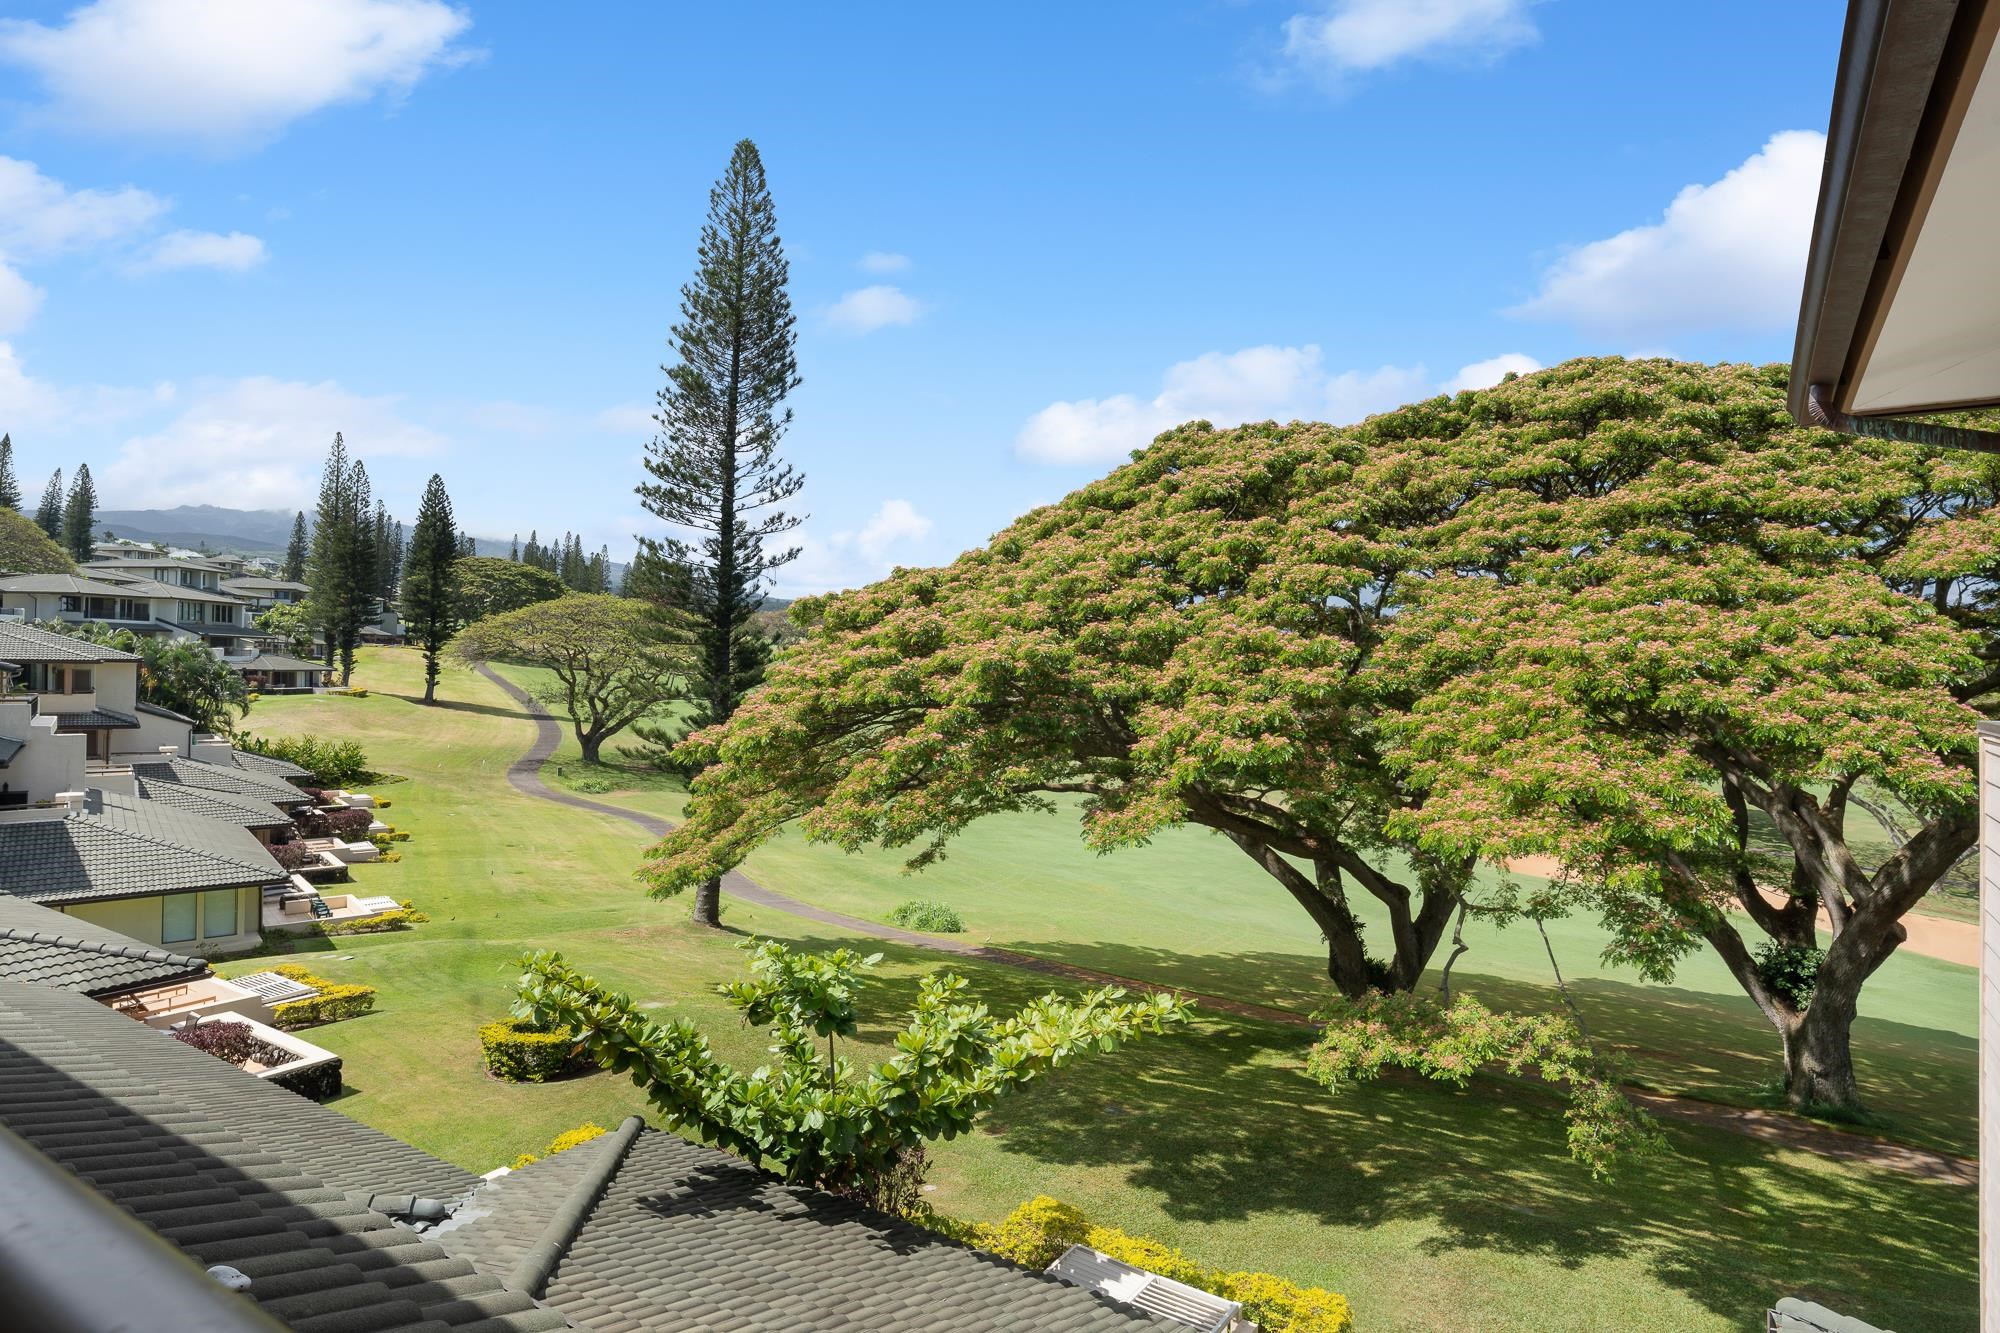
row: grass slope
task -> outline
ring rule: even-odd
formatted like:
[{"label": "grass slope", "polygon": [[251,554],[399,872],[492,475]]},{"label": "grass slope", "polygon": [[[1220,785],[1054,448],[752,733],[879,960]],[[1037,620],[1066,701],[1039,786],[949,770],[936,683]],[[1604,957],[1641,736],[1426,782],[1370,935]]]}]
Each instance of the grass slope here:
[{"label": "grass slope", "polygon": [[[1081,845],[1075,817],[1018,814],[989,817],[955,840],[946,860],[910,877],[896,853],[846,854],[789,832],[754,854],[745,868],[756,879],[818,905],[879,922],[910,897],[938,899],[958,909],[974,939],[1115,974],[1310,1014],[1327,996],[1323,952],[1310,921],[1270,878],[1225,840],[1197,828],[1169,830],[1147,846],[1096,857]],[[1579,917],[1548,923],[1549,947],[1529,922],[1499,929],[1475,922],[1464,933],[1471,950],[1454,966],[1454,982],[1495,1007],[1548,1009],[1556,1005],[1550,946],[1594,1034],[1625,1052],[1637,1081],[1659,1090],[1736,1104],[1761,1104],[1774,1096],[1779,1056],[1776,1035],[1710,950],[1687,958],[1671,987],[1646,983],[1631,970],[1601,963],[1605,935],[1593,919]],[[1977,1152],[1977,970],[1904,952],[1893,958],[1865,987],[1853,1039],[1874,1132],[1968,1156]],[[677,818],[682,797],[678,789],[628,765],[586,766],[568,733],[548,776],[605,802]],[[1360,914],[1382,935],[1389,929],[1374,900],[1357,893]],[[504,673],[530,688],[544,680],[537,672],[509,667]]]},{"label": "grass slope", "polygon": [[[1707,1331],[1748,1327],[1775,1295],[1799,1291],[1887,1326],[1947,1330],[1975,1326],[1974,1192],[1846,1167],[1696,1128],[1670,1128],[1671,1156],[1638,1165],[1612,1186],[1595,1186],[1565,1158],[1557,1105],[1532,1092],[1481,1081],[1464,1093],[1398,1081],[1333,1099],[1303,1077],[1304,1032],[1212,1018],[1188,1032],[1079,1065],[1009,1101],[977,1132],[935,1150],[937,1201],[949,1211],[992,1219],[1036,1191],[1068,1198],[1103,1220],[1182,1245],[1214,1264],[1268,1269],[1347,1292],[1368,1329],[1590,1330],[1621,1325]],[[587,1118],[606,1124],[644,1104],[628,1083],[602,1075],[540,1087],[496,1084],[479,1071],[475,1026],[504,1011],[516,954],[550,946],[662,1012],[700,1022],[730,1059],[762,1059],[764,1035],[744,1028],[709,989],[739,967],[733,938],[688,927],[683,904],[648,901],[629,878],[644,836],[623,822],[527,800],[505,786],[504,771],[531,737],[527,719],[492,685],[461,673],[445,677],[446,707],[421,711],[416,655],[394,649],[363,654],[364,699],[323,696],[261,700],[253,729],[358,738],[380,767],[407,775],[386,818],[414,835],[400,864],[360,869],[362,887],[414,898],[434,919],[406,934],[343,938],[305,960],[332,977],[380,986],[378,1014],[314,1030],[312,1039],[343,1054],[351,1092],[337,1108],[465,1166],[483,1171]],[[978,932],[1129,973],[1171,975],[1207,990],[1308,1004],[1314,968],[1300,929],[1194,835],[1097,861],[1053,824],[986,831],[921,883],[925,895],[953,900]],[[788,840],[752,868],[786,891],[871,916],[911,894],[884,858],[842,859]],[[1684,1061],[1735,1030],[1716,996],[1636,988],[1630,1009],[1658,1027],[1664,1052]],[[884,1017],[903,1010],[934,960],[890,948],[866,1007]],[[734,904],[730,926],[811,946],[854,942],[816,935],[806,922]],[[977,966],[966,970],[984,998],[1006,1006],[1042,990],[1044,980]],[[1489,987],[1534,951],[1480,942]],[[1911,1009],[1907,1041],[1927,1051],[1950,1026]],[[1588,941],[1557,938],[1565,965],[1587,972]],[[607,797],[670,811],[670,791]],[[1593,979],[1589,1002],[1613,1013]],[[1697,1063],[1734,1069],[1728,1054]]]}]

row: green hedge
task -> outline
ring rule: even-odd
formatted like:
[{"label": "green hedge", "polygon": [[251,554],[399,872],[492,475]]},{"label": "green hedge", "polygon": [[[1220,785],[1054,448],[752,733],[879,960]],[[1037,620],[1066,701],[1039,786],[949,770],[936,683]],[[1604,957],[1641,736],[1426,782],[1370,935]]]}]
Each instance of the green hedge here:
[{"label": "green hedge", "polygon": [[964,931],[964,923],[959,913],[948,904],[933,900],[909,900],[896,907],[890,914],[889,921],[906,929],[931,933],[958,933]]},{"label": "green hedge", "polygon": [[525,1020],[510,1018],[487,1023],[478,1030],[486,1067],[494,1076],[509,1081],[544,1082],[582,1065],[575,1053],[575,1039],[568,1028],[561,1027],[548,1031],[537,1031]]},{"label": "green hedge", "polygon": [[276,964],[270,970],[306,985],[313,986],[320,993],[310,998],[284,1002],[274,1007],[274,1026],[288,1030],[352,1018],[373,1011],[377,993],[376,988],[364,985],[331,982],[296,964]]},{"label": "green hedge", "polygon": [[1244,1314],[1268,1333],[1353,1333],[1352,1310],[1343,1295],[1324,1289],[1307,1287],[1269,1273],[1210,1269],[1178,1250],[1157,1241],[1129,1235],[1117,1229],[1092,1225],[1078,1209],[1047,1196],[1038,1196],[1020,1205],[998,1226],[950,1223],[936,1217],[919,1219],[964,1242],[1037,1270],[1045,1267],[1073,1244],[1084,1244],[1121,1261],[1242,1304]]}]

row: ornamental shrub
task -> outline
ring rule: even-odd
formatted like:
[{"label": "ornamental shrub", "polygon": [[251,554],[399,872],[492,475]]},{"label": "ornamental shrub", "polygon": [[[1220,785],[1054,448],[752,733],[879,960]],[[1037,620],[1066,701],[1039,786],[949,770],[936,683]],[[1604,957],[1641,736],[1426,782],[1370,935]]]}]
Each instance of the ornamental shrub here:
[{"label": "ornamental shrub", "polygon": [[215,1021],[170,1029],[176,1040],[201,1050],[240,1068],[254,1059],[270,1069],[295,1061],[297,1057],[258,1038],[249,1024],[233,1021]]},{"label": "ornamental shrub", "polygon": [[609,1133],[604,1127],[591,1122],[564,1132],[551,1141],[542,1154],[524,1153],[518,1155],[511,1165],[511,1169],[519,1170],[540,1160],[545,1156],[551,1156]]},{"label": "ornamental shrub", "polygon": [[541,1031],[526,1019],[508,1018],[485,1024],[478,1031],[487,1070],[494,1076],[508,1081],[545,1082],[583,1064],[576,1054],[576,1040],[570,1028],[560,1025]]},{"label": "ornamental shrub", "polygon": [[308,770],[315,786],[340,789],[372,777],[363,748],[356,742],[325,739],[313,736],[259,737],[244,737],[244,747],[250,751],[293,763]]},{"label": "ornamental shrub", "polygon": [[1032,1269],[1044,1269],[1073,1244],[1082,1243],[1092,1227],[1080,1210],[1043,1194],[1030,1199],[1015,1208],[992,1233],[990,1244],[983,1248]]},{"label": "ornamental shrub", "polygon": [[325,921],[318,927],[323,935],[332,936],[405,930],[410,928],[414,918],[412,914],[399,908],[386,910],[371,916],[340,921]]},{"label": "ornamental shrub", "polygon": [[935,933],[956,933],[964,931],[964,923],[959,913],[948,904],[933,900],[909,900],[892,910],[889,918],[892,923],[907,929]]},{"label": "ornamental shrub", "polygon": [[1305,1287],[1271,1273],[1212,1271],[1176,1248],[1110,1227],[1093,1226],[1078,1209],[1047,1196],[1038,1196],[1019,1205],[998,1227],[957,1222],[922,1206],[905,1215],[922,1225],[1030,1268],[1043,1269],[1074,1244],[1083,1244],[1121,1261],[1241,1304],[1245,1315],[1268,1333],[1353,1333],[1352,1311],[1344,1296],[1326,1289]]},{"label": "ornamental shrub", "polygon": [[364,808],[341,808],[330,811],[311,809],[293,815],[294,827],[301,838],[337,838],[343,841],[354,841],[368,838],[374,812]]},{"label": "ornamental shrub", "polygon": [[274,1007],[274,1026],[288,1030],[351,1018],[370,1012],[374,1006],[377,993],[375,987],[349,983],[335,983],[320,977],[299,964],[276,964],[270,970],[316,989],[318,994],[310,998],[285,1002]]},{"label": "ornamental shrub", "polygon": [[287,871],[294,871],[319,864],[319,854],[306,847],[301,839],[285,843],[275,844],[268,848],[269,853],[281,868]]}]

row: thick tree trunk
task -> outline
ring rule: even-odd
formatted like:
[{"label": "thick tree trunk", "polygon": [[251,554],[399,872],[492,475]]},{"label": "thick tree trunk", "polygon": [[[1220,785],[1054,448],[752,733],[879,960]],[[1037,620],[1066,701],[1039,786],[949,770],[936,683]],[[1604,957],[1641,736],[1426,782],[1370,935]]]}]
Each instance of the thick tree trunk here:
[{"label": "thick tree trunk", "polygon": [[718,876],[702,883],[695,890],[691,918],[694,924],[711,927],[720,927],[720,902],[721,880]]},{"label": "thick tree trunk", "polygon": [[1797,1110],[1827,1108],[1850,1112],[1862,1109],[1851,1053],[1850,1035],[1853,1012],[1852,996],[1844,1006],[1829,998],[1824,1007],[1817,992],[1808,1012],[1781,1034],[1786,1071],[1786,1104]]},{"label": "thick tree trunk", "polygon": [[577,734],[583,762],[593,764],[598,763],[603,739],[600,735],[579,730]]}]

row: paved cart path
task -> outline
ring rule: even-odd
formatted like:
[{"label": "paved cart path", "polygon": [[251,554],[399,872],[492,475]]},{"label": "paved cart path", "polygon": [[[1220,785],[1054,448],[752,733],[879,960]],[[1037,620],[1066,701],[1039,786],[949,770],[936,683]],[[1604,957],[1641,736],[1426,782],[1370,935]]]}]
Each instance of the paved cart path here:
[{"label": "paved cart path", "polygon": [[[1741,1134],[1778,1146],[1964,1186],[1977,1183],[1977,1163],[1951,1155],[1842,1131],[1791,1115],[1628,1089],[1629,1095],[1653,1115]],[[1096,985],[1110,984],[1145,992],[1171,991],[1185,996],[1203,1010],[1308,1030],[1317,1025],[1297,1012],[1171,988],[992,946],[927,935],[821,908],[765,887],[736,870],[723,876],[723,889],[736,898],[847,932],[919,949]],[[628,821],[658,839],[673,828],[665,818],[597,801],[551,787],[541,778],[541,769],[562,744],[560,723],[527,692],[483,664],[478,671],[530,714],[537,728],[534,744],[507,769],[510,785],[531,797]]]}]

